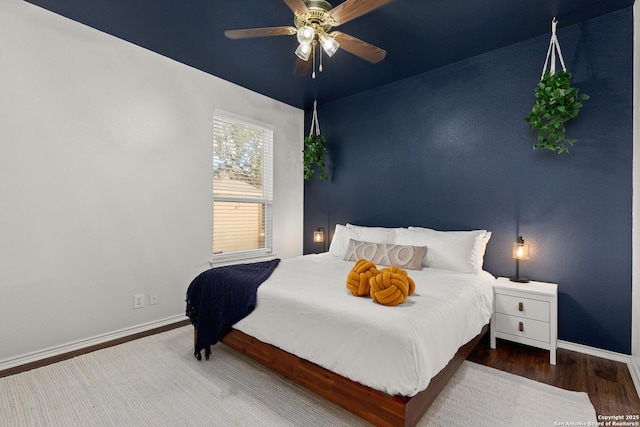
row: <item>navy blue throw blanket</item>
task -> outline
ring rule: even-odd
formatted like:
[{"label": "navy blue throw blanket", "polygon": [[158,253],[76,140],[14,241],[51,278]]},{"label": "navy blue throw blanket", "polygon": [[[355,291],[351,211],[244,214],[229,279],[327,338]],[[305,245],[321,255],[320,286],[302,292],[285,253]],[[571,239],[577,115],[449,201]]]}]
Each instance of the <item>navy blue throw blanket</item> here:
[{"label": "navy blue throw blanket", "polygon": [[195,357],[201,361],[201,350],[205,349],[205,356],[208,361],[210,353],[210,346],[221,340],[234,324],[252,312],[256,304],[257,289],[272,273],[279,264],[279,258],[269,261],[226,266],[211,269],[203,272],[192,281],[187,291],[186,302],[186,314],[196,329]]}]

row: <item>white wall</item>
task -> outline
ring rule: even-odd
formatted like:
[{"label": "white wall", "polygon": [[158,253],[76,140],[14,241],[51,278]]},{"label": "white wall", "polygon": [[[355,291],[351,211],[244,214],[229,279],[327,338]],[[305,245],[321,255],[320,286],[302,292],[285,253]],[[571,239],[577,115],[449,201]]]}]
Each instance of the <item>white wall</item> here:
[{"label": "white wall", "polygon": [[[274,125],[275,190],[274,197],[274,249],[282,259],[302,254],[303,204],[302,151],[304,111],[250,91],[19,0],[0,0],[0,317],[0,369],[29,356],[98,338],[174,320],[184,315],[184,296],[190,280],[207,267],[211,254],[212,211],[211,196],[212,113],[216,107]],[[133,294],[158,292],[160,304],[133,310]]]},{"label": "white wall", "polygon": [[640,4],[636,1],[633,6],[634,16],[634,115],[633,121],[634,125],[633,184],[633,223],[632,292],[632,357],[629,366],[638,392],[640,395],[640,144],[640,39],[640,26],[637,22],[640,18]]}]

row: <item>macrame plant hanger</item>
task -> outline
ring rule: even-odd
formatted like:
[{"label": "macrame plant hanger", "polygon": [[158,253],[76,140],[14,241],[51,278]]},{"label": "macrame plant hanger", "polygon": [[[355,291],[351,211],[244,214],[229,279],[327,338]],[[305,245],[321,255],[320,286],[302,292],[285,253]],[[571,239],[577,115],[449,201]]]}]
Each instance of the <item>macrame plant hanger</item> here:
[{"label": "macrame plant hanger", "polygon": [[317,108],[317,100],[314,100],[314,105],[313,109],[311,125],[309,133],[309,136],[316,135],[320,135],[319,120],[318,121]]},{"label": "macrame plant hanger", "polygon": [[550,42],[547,54],[543,68],[541,78],[542,81],[547,70],[547,66],[549,65],[549,72],[552,76],[556,71],[556,53],[558,57],[562,66],[563,71],[566,72],[566,69],[559,42],[556,34],[557,24],[558,22],[554,16],[552,23],[552,33]]},{"label": "macrame plant hanger", "polygon": [[311,124],[309,132],[309,136],[305,138],[303,154],[305,179],[310,179],[314,172],[311,165],[315,163],[319,172],[321,180],[326,181],[328,178],[325,172],[325,160],[326,150],[324,137],[320,135],[320,130],[317,109],[317,100],[314,100],[313,110]]}]

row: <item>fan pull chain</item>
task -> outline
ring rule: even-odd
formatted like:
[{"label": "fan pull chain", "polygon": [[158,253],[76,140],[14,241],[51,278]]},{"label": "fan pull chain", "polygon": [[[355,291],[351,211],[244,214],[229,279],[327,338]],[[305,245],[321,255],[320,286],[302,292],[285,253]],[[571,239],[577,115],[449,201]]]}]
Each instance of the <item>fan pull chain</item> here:
[{"label": "fan pull chain", "polygon": [[312,44],[312,56],[313,66],[312,79],[315,79],[316,77],[315,67],[316,59],[316,41],[314,40]]},{"label": "fan pull chain", "polygon": [[322,65],[323,59],[323,49],[321,48],[319,48],[320,55],[319,56],[319,72],[322,72],[323,70],[323,63]]}]

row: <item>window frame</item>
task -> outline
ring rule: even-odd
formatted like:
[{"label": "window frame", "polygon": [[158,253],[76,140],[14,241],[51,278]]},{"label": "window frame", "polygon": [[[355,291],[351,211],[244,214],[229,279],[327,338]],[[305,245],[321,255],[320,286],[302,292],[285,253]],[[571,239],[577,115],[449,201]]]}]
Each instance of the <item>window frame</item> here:
[{"label": "window frame", "polygon": [[[212,231],[211,250],[212,255],[210,265],[230,264],[236,262],[265,259],[274,258],[273,245],[273,176],[274,126],[251,118],[219,109],[214,109],[212,122],[213,126],[213,132],[211,146],[212,173],[211,186]],[[214,145],[216,130],[216,119],[225,120],[242,125],[257,127],[266,132],[263,150],[263,175],[262,179],[263,189],[263,198],[231,196],[214,196],[213,162],[215,151]],[[264,208],[264,243],[262,248],[243,250],[218,254],[214,254],[214,204],[216,202],[260,203]]]}]

